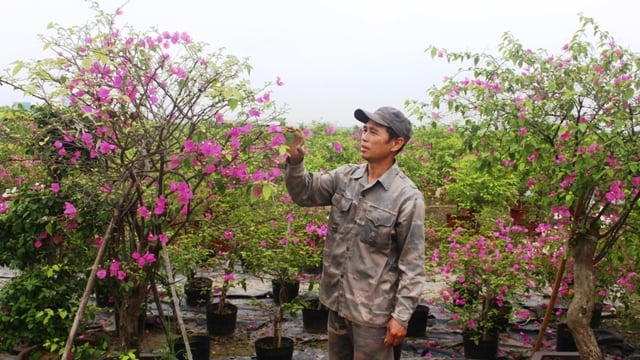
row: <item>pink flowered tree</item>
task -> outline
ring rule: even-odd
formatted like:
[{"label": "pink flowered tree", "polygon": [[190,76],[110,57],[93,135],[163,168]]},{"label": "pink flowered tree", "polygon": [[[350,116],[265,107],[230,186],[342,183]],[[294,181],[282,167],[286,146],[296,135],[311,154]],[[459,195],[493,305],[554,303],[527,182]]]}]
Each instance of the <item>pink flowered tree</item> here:
[{"label": "pink flowered tree", "polygon": [[[506,32],[497,55],[446,51],[432,46],[429,51],[433,57],[466,64],[456,76],[447,78],[443,85],[429,90],[430,103],[413,102],[414,110],[426,118],[454,120],[457,130],[462,133],[469,148],[475,151],[485,167],[510,166],[522,177],[523,191],[549,210],[548,219],[568,230],[567,244],[573,263],[574,292],[567,318],[581,356],[590,359],[603,359],[589,322],[596,296],[593,266],[606,267],[611,248],[622,243],[632,250],[638,241],[629,228],[637,223],[637,204],[640,197],[640,168],[638,127],[640,108],[640,61],[635,53],[618,45],[610,34],[601,30],[592,19],[580,17],[581,27],[556,54],[529,50]],[[638,280],[633,272],[630,277],[620,278],[619,286]],[[633,253],[628,252],[627,259],[633,259]]]},{"label": "pink flowered tree", "polygon": [[[281,173],[274,163],[283,153],[284,136],[279,125],[270,125],[282,112],[271,99],[270,83],[261,88],[252,88],[247,78],[252,66],[247,62],[220,51],[208,52],[206,44],[196,43],[184,32],[139,32],[128,26],[117,26],[120,9],[113,14],[103,11],[94,2],[95,18],[85,25],[66,28],[52,24],[52,36],[42,36],[45,47],[54,54],[53,58],[31,62],[17,62],[14,71],[2,81],[49,105],[63,121],[57,124],[59,136],[45,140],[63,167],[85,166],[87,176],[82,185],[91,192],[100,193],[112,214],[107,232],[97,235],[99,250],[81,306],[85,305],[95,278],[117,280],[115,294],[120,346],[124,349],[136,349],[140,344],[138,320],[141,308],[155,287],[165,246],[183,231],[229,187],[254,186],[258,193]],[[61,212],[71,218],[81,215],[84,204],[67,202]],[[278,78],[275,85],[283,85]]]}]

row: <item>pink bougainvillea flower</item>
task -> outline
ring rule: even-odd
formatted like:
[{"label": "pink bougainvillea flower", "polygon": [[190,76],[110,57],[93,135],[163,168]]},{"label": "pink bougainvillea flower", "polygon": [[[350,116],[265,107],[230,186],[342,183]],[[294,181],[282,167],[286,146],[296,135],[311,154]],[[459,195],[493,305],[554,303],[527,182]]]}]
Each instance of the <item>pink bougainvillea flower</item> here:
[{"label": "pink bougainvillea flower", "polygon": [[50,187],[50,188],[52,192],[57,193],[60,191],[60,184],[58,183],[52,183]]},{"label": "pink bougainvillea flower", "polygon": [[343,148],[340,142],[336,141],[333,143],[333,147],[336,152],[341,153],[343,152]]},{"label": "pink bougainvillea flower", "polygon": [[110,92],[111,91],[109,88],[103,87],[99,89],[96,95],[101,103],[105,103],[109,100]]},{"label": "pink bougainvillea flower", "polygon": [[164,233],[163,233],[158,236],[159,241],[164,244],[168,243],[169,240],[167,235]]},{"label": "pink bougainvillea flower", "polygon": [[327,135],[331,135],[335,134],[335,128],[331,127],[333,126],[328,126],[326,130]]},{"label": "pink bougainvillea flower", "polygon": [[472,329],[476,327],[476,324],[474,320],[473,319],[469,319],[467,323],[467,327]]},{"label": "pink bougainvillea flower", "polygon": [[141,217],[146,219],[150,216],[150,212],[149,211],[145,206],[142,206],[138,208],[138,213]]},{"label": "pink bougainvillea flower", "polygon": [[120,268],[121,263],[119,261],[115,260],[113,260],[109,267],[109,275],[113,277],[117,275]]},{"label": "pink bougainvillea flower", "polygon": [[315,223],[311,222],[307,223],[305,228],[305,232],[309,234],[313,234],[315,231],[317,227]]},{"label": "pink bougainvillea flower", "polygon": [[183,144],[186,153],[193,153],[197,151],[197,146],[189,139],[188,139],[184,142],[184,146]]},{"label": "pink bougainvillea flower", "polygon": [[211,174],[215,172],[217,168],[214,164],[209,163],[207,164],[206,164],[203,170],[204,173],[207,174]]},{"label": "pink bougainvillea flower", "polygon": [[614,181],[611,185],[609,191],[605,194],[605,198],[610,202],[613,202],[617,200],[623,201],[625,197],[624,190],[623,192],[622,188],[624,185],[621,181]]},{"label": "pink bougainvillea flower", "polygon": [[36,248],[40,248],[42,245],[41,239],[40,241],[39,239],[34,242],[34,247]]},{"label": "pink bougainvillea flower", "polygon": [[281,238],[279,242],[282,245],[286,245],[288,243],[288,239],[286,238]]},{"label": "pink bougainvillea flower", "polygon": [[153,242],[158,240],[158,237],[154,234],[150,232],[147,237],[147,240]]},{"label": "pink bougainvillea flower", "polygon": [[228,274],[225,274],[223,277],[223,281],[228,282],[233,280],[234,278],[234,274],[232,273]]},{"label": "pink bougainvillea flower", "polygon": [[271,123],[268,125],[267,132],[270,133],[281,133],[284,131],[281,125],[277,123]]},{"label": "pink bougainvillea flower", "polygon": [[154,254],[147,251],[143,256],[142,258],[148,263],[154,263],[156,260],[156,258]]},{"label": "pink bougainvillea flower", "polygon": [[261,114],[260,111],[254,108],[253,108],[249,110],[248,113],[249,116],[257,118],[260,117]]},{"label": "pink bougainvillea flower", "polygon": [[65,202],[65,207],[64,214],[70,217],[71,218],[75,218],[76,214],[76,210],[73,204],[69,202]]},{"label": "pink bougainvillea flower", "polygon": [[284,83],[279,76],[276,79],[276,85],[279,86],[283,86],[284,84]]},{"label": "pink bougainvillea flower", "polygon": [[188,183],[186,182],[176,183],[172,182],[169,187],[171,192],[176,192],[178,195],[178,202],[183,205],[188,204],[193,195]]},{"label": "pink bougainvillea flower", "polygon": [[117,277],[119,281],[124,281],[126,278],[126,272],[121,270],[120,269],[117,273]]},{"label": "pink bougainvillea flower", "polygon": [[276,133],[272,138],[270,145],[272,147],[276,147],[281,145],[286,144],[286,138],[283,134],[279,133]]},{"label": "pink bougainvillea flower", "polygon": [[571,131],[565,131],[565,132],[561,134],[558,138],[558,139],[560,142],[568,140],[571,136]]},{"label": "pink bougainvillea flower", "polygon": [[103,279],[107,276],[107,272],[106,269],[101,269],[97,271],[96,275],[99,279]]},{"label": "pink bougainvillea flower", "polygon": [[234,235],[235,234],[231,231],[228,230],[224,232],[224,238],[228,240],[232,239]]},{"label": "pink bougainvillea flower", "polygon": [[223,149],[222,146],[216,144],[214,140],[208,140],[200,143],[199,148],[199,149],[203,156],[207,157],[208,158],[213,156],[217,156],[221,154]]},{"label": "pink bougainvillea flower", "polygon": [[98,247],[100,247],[102,244],[103,238],[99,236],[94,239],[94,244]]},{"label": "pink bougainvillea flower", "polygon": [[164,195],[160,195],[156,201],[156,206],[154,210],[154,214],[159,215],[163,214],[165,211],[166,197],[165,199]]},{"label": "pink bougainvillea flower", "polygon": [[3,201],[4,202],[0,202],[0,213],[6,213],[8,209],[8,205],[7,202]]},{"label": "pink bougainvillea flower", "polygon": [[254,182],[258,182],[260,181],[268,178],[268,174],[264,171],[260,169],[259,169],[255,171],[252,176],[252,181]]}]

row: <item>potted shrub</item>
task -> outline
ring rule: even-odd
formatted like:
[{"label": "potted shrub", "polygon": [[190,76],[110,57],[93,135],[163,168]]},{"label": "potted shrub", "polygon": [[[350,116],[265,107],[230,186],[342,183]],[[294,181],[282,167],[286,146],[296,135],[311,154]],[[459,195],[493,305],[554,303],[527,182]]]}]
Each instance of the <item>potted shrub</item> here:
[{"label": "potted shrub", "polygon": [[245,247],[241,253],[243,264],[248,271],[261,278],[268,278],[276,287],[273,292],[274,300],[277,304],[280,300],[289,301],[295,297],[299,291],[299,283],[304,269],[317,266],[321,260],[322,247],[319,243],[326,233],[326,228],[316,223],[305,223],[305,218],[290,210],[290,197],[282,196],[278,201],[266,202],[254,208],[253,217],[254,221],[250,227],[242,230],[242,234],[237,234],[245,239]]},{"label": "potted shrub", "polygon": [[498,335],[504,328],[504,317],[509,318],[512,306],[523,293],[536,286],[535,281],[522,278],[522,271],[532,269],[531,259],[539,255],[535,247],[526,246],[527,230],[518,226],[512,226],[498,218],[491,228],[482,227],[477,231],[458,228],[451,232],[447,242],[435,249],[432,258],[448,278],[449,285],[442,293],[446,308],[453,313],[452,319],[462,333],[466,345],[466,351],[481,350],[497,350]]},{"label": "potted shrub", "polygon": [[278,201],[265,202],[255,208],[253,213],[254,225],[246,229],[242,235],[246,242],[242,255],[244,265],[255,275],[262,278],[266,278],[279,287],[275,287],[273,294],[274,298],[274,335],[256,341],[256,353],[260,360],[263,344],[270,348],[267,352],[278,351],[290,345],[292,355],[294,340],[282,336],[282,322],[287,311],[295,312],[297,304],[291,302],[298,294],[303,269],[316,265],[320,262],[321,254],[321,249],[312,238],[323,227],[311,226],[307,227],[303,217],[298,217],[289,211],[290,205],[288,196],[281,196]]},{"label": "potted shrub", "polygon": [[202,306],[207,304],[211,298],[213,281],[209,278],[199,274],[199,270],[205,267],[208,260],[212,255],[211,251],[204,246],[205,242],[201,234],[194,229],[187,234],[177,237],[175,241],[168,246],[169,254],[175,269],[177,275],[184,275],[186,278],[183,288],[187,306]]},{"label": "potted shrub", "polygon": [[316,288],[320,276],[310,277],[309,285],[306,291],[295,299],[293,301],[292,313],[295,314],[299,308],[302,314],[303,327],[305,331],[313,333],[326,333],[328,320],[329,309],[320,302],[318,290]]},{"label": "potted shrub", "polygon": [[235,268],[242,245],[238,239],[236,239],[232,231],[228,230],[222,235],[223,241],[219,242],[225,245],[218,249],[215,257],[211,258],[210,263],[212,267],[218,267],[222,269],[222,283],[218,286],[214,286],[214,295],[217,299],[215,303],[208,304],[206,309],[207,327],[209,335],[216,336],[223,336],[232,334],[235,330],[238,310],[237,306],[227,301],[228,291],[232,288],[239,285],[246,291],[246,283],[244,279],[240,280],[236,280],[235,275]]}]

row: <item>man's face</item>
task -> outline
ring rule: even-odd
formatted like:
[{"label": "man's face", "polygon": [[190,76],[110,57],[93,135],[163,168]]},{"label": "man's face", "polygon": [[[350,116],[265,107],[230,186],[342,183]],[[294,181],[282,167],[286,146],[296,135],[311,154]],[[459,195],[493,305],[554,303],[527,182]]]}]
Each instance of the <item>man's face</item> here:
[{"label": "man's face", "polygon": [[360,150],[363,158],[369,162],[384,159],[388,157],[393,157],[400,147],[403,141],[401,138],[391,140],[386,127],[370,120],[364,125],[360,140]]}]

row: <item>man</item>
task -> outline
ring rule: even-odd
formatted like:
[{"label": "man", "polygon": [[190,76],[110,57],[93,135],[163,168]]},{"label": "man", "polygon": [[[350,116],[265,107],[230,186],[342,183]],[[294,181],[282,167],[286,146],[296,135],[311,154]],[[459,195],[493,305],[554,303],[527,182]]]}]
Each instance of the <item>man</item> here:
[{"label": "man", "polygon": [[330,309],[328,326],[329,336],[329,352],[331,360],[350,360],[393,359],[393,347],[402,344],[409,320],[420,299],[425,278],[424,267],[424,198],[414,183],[403,174],[396,163],[396,156],[410,139],[412,132],[411,123],[400,110],[390,107],[382,107],[372,113],[359,109],[354,112],[355,118],[364,124],[360,142],[361,157],[368,163],[360,165],[345,165],[323,174],[308,173],[304,167],[304,152],[301,146],[303,139],[299,131],[289,145],[286,175],[286,186],[293,200],[301,206],[319,206],[332,205],[323,255],[323,271],[320,289],[320,301]]}]

